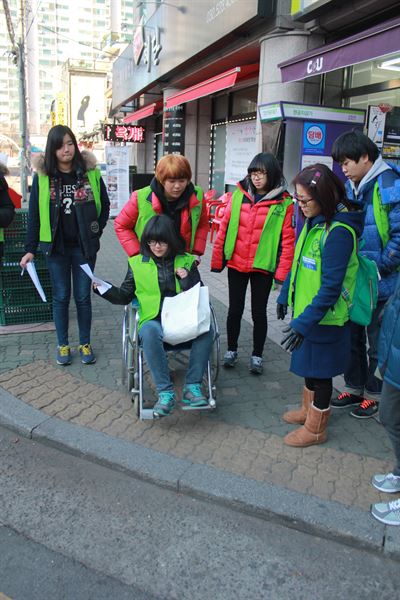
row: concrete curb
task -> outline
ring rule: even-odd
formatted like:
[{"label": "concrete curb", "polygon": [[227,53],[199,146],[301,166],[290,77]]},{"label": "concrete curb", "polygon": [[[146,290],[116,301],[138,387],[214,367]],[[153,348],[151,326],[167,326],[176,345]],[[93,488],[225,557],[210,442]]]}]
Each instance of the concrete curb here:
[{"label": "concrete curb", "polygon": [[365,511],[276,486],[259,482],[205,465],[198,464],[129,442],[43,414],[0,388],[0,425],[15,431],[23,436],[131,475],[175,491],[222,504],[248,514],[267,519],[301,531],[370,551],[381,553],[395,560],[400,560],[400,531],[395,527],[388,527],[376,521]]}]

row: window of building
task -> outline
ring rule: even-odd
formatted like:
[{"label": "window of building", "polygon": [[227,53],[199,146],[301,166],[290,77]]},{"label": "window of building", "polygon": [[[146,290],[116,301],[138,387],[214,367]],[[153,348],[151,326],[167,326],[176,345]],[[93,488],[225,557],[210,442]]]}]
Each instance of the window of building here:
[{"label": "window of building", "polygon": [[251,114],[256,114],[257,110],[257,104],[258,86],[254,86],[242,89],[231,93],[231,117],[233,118]]}]

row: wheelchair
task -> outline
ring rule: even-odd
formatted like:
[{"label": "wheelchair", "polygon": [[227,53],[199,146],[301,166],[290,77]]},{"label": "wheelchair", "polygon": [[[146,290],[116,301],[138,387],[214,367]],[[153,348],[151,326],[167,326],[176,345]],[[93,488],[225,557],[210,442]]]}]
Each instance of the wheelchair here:
[{"label": "wheelchair", "polygon": [[[139,319],[138,302],[134,299],[131,304],[125,306],[122,330],[122,382],[131,396],[135,411],[140,420],[150,420],[158,417],[153,413],[153,409],[144,398],[144,380],[145,360],[143,350],[139,340],[138,329]],[[208,400],[208,405],[201,407],[193,407],[185,406],[182,410],[216,410],[216,383],[219,371],[220,343],[220,334],[214,308],[210,303],[210,322],[214,332],[214,340],[202,386],[207,390]],[[178,364],[187,365],[186,351],[190,350],[190,342],[173,346],[165,343],[164,348],[168,354],[172,353]]]}]

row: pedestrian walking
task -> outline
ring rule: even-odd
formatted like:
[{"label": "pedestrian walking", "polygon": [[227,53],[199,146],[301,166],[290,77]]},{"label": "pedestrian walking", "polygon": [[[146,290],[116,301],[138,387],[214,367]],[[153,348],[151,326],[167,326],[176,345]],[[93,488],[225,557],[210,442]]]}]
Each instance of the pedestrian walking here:
[{"label": "pedestrian walking", "polygon": [[291,352],[290,371],[304,378],[303,398],[301,408],[286,412],[282,417],[286,422],[303,426],[285,436],[284,442],[290,446],[303,447],[326,442],[332,390],[332,378],[344,371],[350,355],[350,326],[348,310],[348,302],[342,295],[343,287],[349,300],[353,298],[358,266],[356,251],[356,238],[362,233],[363,211],[352,211],[350,203],[346,199],[344,185],[326,165],[316,164],[302,170],[294,179],[295,197],[306,219],[304,226],[296,244],[292,269],[283,286],[277,301],[277,318],[284,320],[289,306],[293,310],[289,327],[284,330],[285,336],[281,343]]},{"label": "pedestrian walking", "polygon": [[365,327],[352,323],[351,328],[351,355],[344,373],[345,387],[342,393],[332,399],[332,406],[336,408],[355,406],[350,415],[357,418],[369,418],[377,414],[382,382],[375,374],[378,362],[379,316],[385,303],[393,292],[396,284],[397,272],[400,266],[400,169],[385,162],[380,155],[378,148],[370,139],[358,130],[341,134],[334,143],[331,156],[341,165],[344,174],[347,178],[346,189],[348,199],[363,208],[365,219],[360,252],[376,262],[381,277],[378,287],[378,302],[369,326]]},{"label": "pedestrian walking", "polygon": [[71,276],[73,284],[73,293],[77,311],[79,334],[79,351],[82,363],[91,365],[96,360],[91,344],[91,326],[92,318],[91,295],[91,282],[80,266],[87,262],[93,271],[100,244],[100,238],[109,216],[109,199],[93,154],[86,151],[80,152],[75,136],[69,127],[57,125],[49,130],[44,156],[40,155],[36,168],[37,172],[33,179],[29,205],[28,227],[25,247],[26,253],[21,260],[21,267],[25,268],[29,262],[33,261],[39,244],[45,255],[51,281],[53,301],[53,311],[58,343],[56,353],[57,364],[66,365],[71,364],[71,351],[69,341],[69,305],[71,293]]},{"label": "pedestrian walking", "polygon": [[[385,306],[379,339],[378,354],[379,371],[383,379],[383,383],[379,408],[379,418],[391,441],[395,456],[395,467],[391,473],[373,475],[372,485],[381,492],[394,493],[400,493],[400,274],[397,278],[397,285],[393,294]],[[389,525],[400,525],[400,498],[393,501],[373,504],[371,508],[371,514],[380,521]]]},{"label": "pedestrian walking", "polygon": [[10,225],[14,217],[15,211],[14,205],[9,195],[7,182],[4,176],[8,174],[8,169],[4,164],[0,163],[0,269],[3,254],[4,238],[4,229]]},{"label": "pedestrian walking", "polygon": [[115,233],[128,256],[134,256],[140,252],[140,239],[145,225],[150,218],[157,214],[165,214],[170,217],[175,224],[177,230],[184,238],[186,251],[201,257],[204,253],[208,231],[208,222],[206,206],[203,200],[203,190],[192,183],[192,171],[188,160],[182,155],[166,155],[160,159],[157,164],[154,177],[149,185],[133,192],[125,205],[114,221]]},{"label": "pedestrian walking", "polygon": [[[175,393],[170,374],[166,352],[164,347],[161,314],[163,301],[166,296],[172,297],[189,289],[201,281],[195,256],[185,252],[185,240],[176,230],[174,223],[165,215],[156,215],[147,222],[142,233],[140,243],[140,254],[130,258],[127,275],[119,288],[112,286],[102,297],[114,304],[128,305],[135,296],[139,304],[139,339],[143,346],[143,351],[158,393],[158,400],[152,410],[158,417],[171,416],[175,406]],[[208,332],[202,334],[191,341],[190,356],[182,400],[183,404],[192,408],[199,408],[208,404],[202,390],[202,382],[213,344],[213,331],[211,327]]]},{"label": "pedestrian walking", "polygon": [[263,370],[263,353],[267,332],[267,304],[273,281],[277,285],[281,285],[290,270],[293,258],[295,235],[293,219],[293,200],[286,190],[284,177],[277,159],[270,153],[260,153],[255,156],[248,167],[247,176],[239,182],[225,211],[214,245],[210,269],[215,272],[221,272],[226,265],[228,269],[229,304],[227,322],[228,347],[224,357],[224,367],[234,367],[238,358],[238,343],[247,287],[250,281],[251,291],[251,308],[253,323],[253,348],[249,364],[250,373],[261,374]]}]

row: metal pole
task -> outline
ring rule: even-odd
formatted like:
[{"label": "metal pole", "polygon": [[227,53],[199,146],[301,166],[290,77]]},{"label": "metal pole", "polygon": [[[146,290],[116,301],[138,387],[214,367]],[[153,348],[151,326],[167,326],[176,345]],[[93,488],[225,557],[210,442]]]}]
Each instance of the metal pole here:
[{"label": "metal pole", "polygon": [[28,185],[27,180],[29,159],[27,115],[26,90],[25,59],[25,46],[24,42],[25,28],[25,7],[24,0],[21,0],[20,7],[20,36],[18,44],[17,42],[18,53],[19,87],[19,101],[20,123],[21,148],[20,167],[20,178],[22,201],[25,202],[28,200]]},{"label": "metal pole", "polygon": [[28,151],[27,113],[26,100],[25,66],[24,55],[24,43],[20,40],[18,44],[19,80],[19,90],[20,128],[21,146],[20,169],[20,175],[21,193],[23,202],[27,201],[28,197],[27,171],[29,162]]}]

